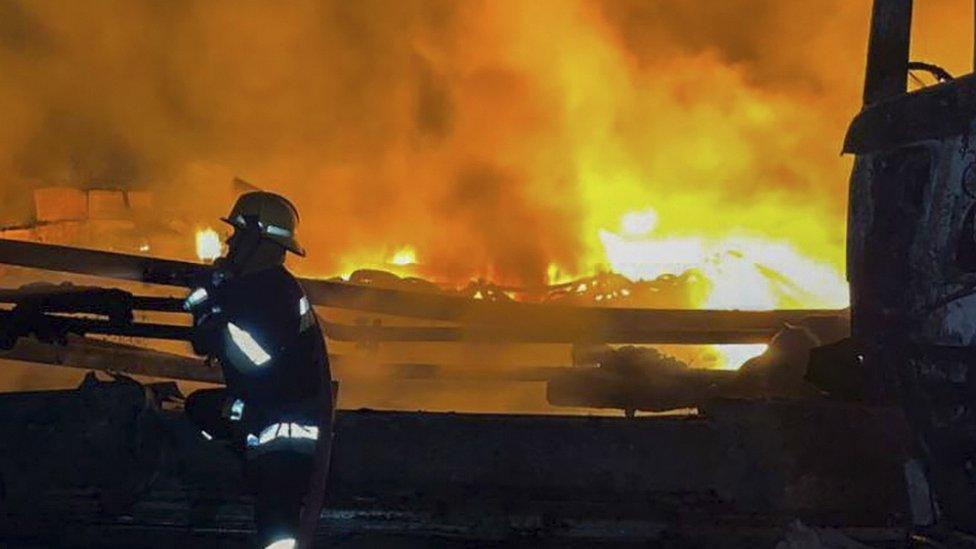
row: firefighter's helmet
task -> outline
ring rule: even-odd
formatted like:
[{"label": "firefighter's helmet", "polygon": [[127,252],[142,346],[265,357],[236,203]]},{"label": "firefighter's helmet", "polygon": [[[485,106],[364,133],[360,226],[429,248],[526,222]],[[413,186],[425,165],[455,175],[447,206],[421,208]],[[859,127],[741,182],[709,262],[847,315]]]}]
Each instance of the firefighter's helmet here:
[{"label": "firefighter's helmet", "polygon": [[263,191],[247,192],[239,197],[228,217],[221,219],[235,227],[246,228],[249,223],[254,223],[263,236],[281,245],[291,252],[301,256],[305,256],[305,251],[299,244],[295,237],[295,233],[299,219],[297,211],[293,204],[283,196],[273,193]]}]

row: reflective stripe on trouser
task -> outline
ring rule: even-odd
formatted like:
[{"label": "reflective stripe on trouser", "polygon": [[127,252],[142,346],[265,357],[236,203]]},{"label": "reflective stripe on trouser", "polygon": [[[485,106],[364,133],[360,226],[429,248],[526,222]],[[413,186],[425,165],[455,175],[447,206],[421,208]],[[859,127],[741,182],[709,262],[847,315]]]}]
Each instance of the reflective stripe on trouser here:
[{"label": "reflective stripe on trouser", "polygon": [[251,459],[266,453],[274,451],[280,451],[293,452],[310,455],[314,453],[316,442],[319,436],[319,430],[318,426],[300,422],[283,421],[274,423],[263,428],[259,434],[249,434],[246,439],[247,457]]}]

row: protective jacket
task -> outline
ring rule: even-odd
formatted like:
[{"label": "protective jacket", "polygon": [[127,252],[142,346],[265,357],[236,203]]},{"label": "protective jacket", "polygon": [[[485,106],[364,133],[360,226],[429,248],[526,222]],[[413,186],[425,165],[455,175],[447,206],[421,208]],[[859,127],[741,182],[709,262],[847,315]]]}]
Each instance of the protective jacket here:
[{"label": "protective jacket", "polygon": [[318,422],[328,397],[329,367],[324,341],[313,309],[299,284],[284,267],[279,266],[241,275],[231,276],[219,270],[204,284],[192,291],[184,304],[193,314],[198,336],[194,344],[197,353],[215,356],[221,364],[230,402],[228,410],[231,419],[242,421],[248,450],[267,450],[282,446],[303,447],[310,452],[318,435]]}]

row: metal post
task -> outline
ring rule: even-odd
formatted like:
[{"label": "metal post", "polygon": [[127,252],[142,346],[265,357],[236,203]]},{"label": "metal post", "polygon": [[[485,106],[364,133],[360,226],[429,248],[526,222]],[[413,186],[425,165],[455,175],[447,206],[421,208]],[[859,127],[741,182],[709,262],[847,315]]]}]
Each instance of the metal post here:
[{"label": "metal post", "polygon": [[907,89],[908,68],[912,7],[912,0],[875,0],[873,7],[868,52],[863,100],[865,105],[905,93]]}]

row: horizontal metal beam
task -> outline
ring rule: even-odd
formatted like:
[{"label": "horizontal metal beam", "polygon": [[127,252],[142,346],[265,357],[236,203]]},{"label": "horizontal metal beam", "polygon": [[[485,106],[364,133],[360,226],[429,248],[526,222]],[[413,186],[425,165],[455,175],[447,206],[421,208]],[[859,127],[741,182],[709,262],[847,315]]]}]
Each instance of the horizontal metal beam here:
[{"label": "horizontal metal beam", "polygon": [[4,239],[0,239],[0,263],[38,269],[66,272],[122,280],[177,286],[190,286],[196,277],[200,276],[210,269],[207,265],[189,262],[79,248],[75,247]]},{"label": "horizontal metal beam", "polygon": [[130,309],[144,311],[169,312],[184,312],[183,299],[168,297],[135,295],[119,289],[67,284],[54,284],[36,283],[16,289],[0,289],[0,303],[9,304],[28,304],[41,310],[55,312],[83,312],[102,314],[116,306],[126,306]]},{"label": "horizontal metal beam", "polygon": [[[133,375],[223,384],[223,378],[220,366],[208,364],[203,359],[102,340],[69,335],[67,344],[63,345],[42,342],[28,338],[21,339],[11,350],[0,350],[0,360],[11,360],[31,363],[111,372],[123,372],[128,375]],[[386,371],[390,379],[411,380],[468,380],[522,382],[544,382],[556,373],[568,371],[572,366],[510,366],[503,368],[488,364],[446,364],[424,363],[373,363],[366,359],[373,366],[378,366]],[[341,355],[330,355],[331,365],[349,368],[349,375],[355,376],[355,369],[363,359]]]},{"label": "horizontal metal beam", "polygon": [[14,312],[0,310],[0,326],[24,329],[29,334],[76,334],[80,335],[93,334],[123,336],[167,340],[192,341],[194,327],[160,323],[126,322],[115,322],[108,320],[43,313],[23,318]]},{"label": "horizontal metal beam", "polygon": [[847,316],[847,310],[831,309],[806,309],[763,311],[665,309],[599,307],[585,307],[535,303],[486,301],[443,294],[429,294],[355,285],[331,281],[300,279],[312,302],[322,306],[396,316],[455,322],[467,325],[490,325],[503,327],[513,331],[543,327],[569,332],[594,334],[598,338],[617,333],[640,332],[646,329],[658,330],[653,325],[679,332],[708,330],[721,331],[762,331],[777,330],[787,323],[796,323],[812,315]]},{"label": "horizontal metal beam", "polygon": [[151,350],[139,347],[77,336],[69,336],[66,345],[46,343],[29,338],[21,338],[11,350],[0,350],[0,359],[112,372],[123,372],[129,375],[137,375],[214,383],[223,383],[222,373],[218,365],[207,365],[202,359]]},{"label": "horizontal metal beam", "polygon": [[[448,294],[414,292],[357,285],[339,281],[302,278],[300,282],[315,305],[411,318],[454,322],[463,326],[442,328],[424,327],[357,327],[332,325],[332,334],[338,339],[353,341],[468,341],[472,340],[546,342],[697,343],[753,343],[766,341],[786,323],[796,323],[812,315],[847,315],[843,310],[720,311],[590,307],[581,307],[551,304],[477,300]],[[0,239],[0,263],[155,283],[188,284],[196,277],[203,276],[209,267],[205,265],[107,252]]]},{"label": "horizontal metal beam", "polygon": [[767,343],[780,328],[773,326],[755,329],[738,329],[717,330],[704,328],[680,330],[660,328],[656,325],[639,326],[626,330],[602,332],[586,329],[575,329],[571,326],[527,325],[516,321],[513,326],[468,325],[461,327],[448,327],[354,326],[332,323],[323,323],[323,330],[329,338],[338,341],[369,343],[392,342],[489,342],[569,344],[574,343],[713,344],[742,344]]}]

